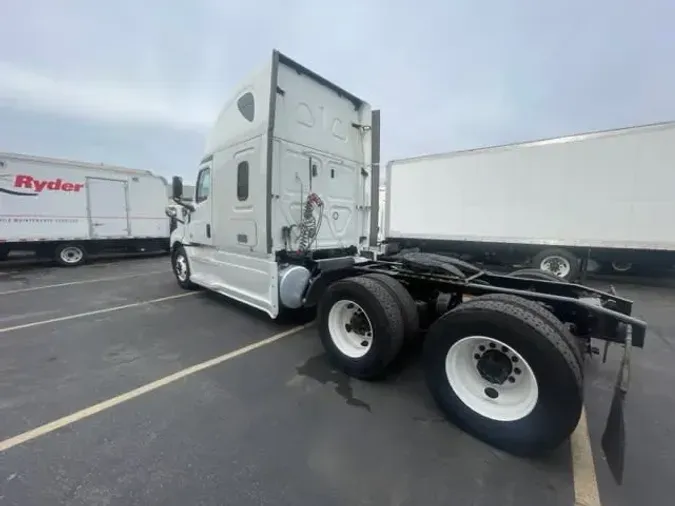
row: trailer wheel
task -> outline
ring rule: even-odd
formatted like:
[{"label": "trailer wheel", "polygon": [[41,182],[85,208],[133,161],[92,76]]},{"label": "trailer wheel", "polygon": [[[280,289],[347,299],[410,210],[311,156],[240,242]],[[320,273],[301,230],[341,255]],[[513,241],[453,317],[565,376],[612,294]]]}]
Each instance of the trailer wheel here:
[{"label": "trailer wheel", "polygon": [[86,250],[82,245],[73,243],[65,243],[57,246],[54,252],[55,261],[61,266],[74,267],[83,264],[87,258]]},{"label": "trailer wheel", "polygon": [[633,266],[632,262],[613,261],[612,260],[611,265],[613,271],[619,273],[626,273],[632,270]]},{"label": "trailer wheel", "polygon": [[524,279],[528,279],[560,282],[567,281],[566,279],[562,278],[551,272],[535,268],[525,268],[514,271],[508,275],[514,277]]},{"label": "trailer wheel", "polygon": [[532,456],[550,451],[560,445],[575,429],[582,411],[583,392],[580,366],[562,334],[547,318],[512,301],[486,299],[480,297],[469,301],[448,312],[431,326],[425,343],[424,356],[427,384],[434,398],[447,417],[465,431],[498,448],[518,456]]},{"label": "trailer wheel", "polygon": [[320,338],[329,358],[335,366],[350,376],[362,379],[375,379],[385,374],[388,367],[401,350],[404,339],[404,321],[401,308],[395,296],[384,286],[376,280],[363,277],[352,277],[333,283],[327,288],[320,301],[318,311],[318,319]]},{"label": "trailer wheel", "polygon": [[178,245],[174,250],[172,256],[172,269],[179,285],[182,288],[189,290],[193,290],[198,288],[198,285],[194,284],[190,279],[191,273],[188,258],[184,248],[182,245]]},{"label": "trailer wheel", "polygon": [[369,273],[363,277],[373,279],[386,287],[396,299],[402,312],[404,329],[404,337],[405,341],[413,341],[419,334],[419,316],[417,306],[413,298],[405,287],[396,279],[385,274],[377,273]]},{"label": "trailer wheel", "polygon": [[577,257],[569,251],[561,248],[550,248],[542,251],[535,256],[532,262],[534,268],[551,273],[563,279],[570,281],[578,277],[580,270],[579,261]]}]

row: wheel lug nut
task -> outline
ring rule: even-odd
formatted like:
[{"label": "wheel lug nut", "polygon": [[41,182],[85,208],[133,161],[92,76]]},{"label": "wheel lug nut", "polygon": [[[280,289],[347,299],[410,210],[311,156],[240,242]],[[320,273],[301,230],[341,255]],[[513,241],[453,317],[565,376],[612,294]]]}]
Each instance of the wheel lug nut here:
[{"label": "wheel lug nut", "polygon": [[485,351],[485,346],[481,345],[480,344],[479,349],[481,352],[484,351]]},{"label": "wheel lug nut", "polygon": [[489,343],[489,347],[494,349],[495,347],[496,349],[496,344],[494,343]]},{"label": "wheel lug nut", "polygon": [[477,353],[477,354],[474,355],[474,359],[477,360],[479,360],[481,357],[481,355]]},{"label": "wheel lug nut", "polygon": [[509,376],[508,379],[508,380],[510,383],[514,383],[515,382],[515,378],[513,376]]},{"label": "wheel lug nut", "polygon": [[514,371],[514,373],[518,375],[521,374],[521,370],[519,368],[515,368]]},{"label": "wheel lug nut", "polygon": [[503,353],[507,353],[509,351],[507,347],[506,346],[502,346],[501,350]]},{"label": "wheel lug nut", "polygon": [[365,347],[368,346],[368,341],[364,340],[361,342],[361,346]]},{"label": "wheel lug nut", "polygon": [[347,304],[347,309],[353,309],[354,307],[354,305],[350,303],[351,304]]},{"label": "wheel lug nut", "polygon": [[518,357],[516,356],[514,356],[511,358],[512,362],[517,363],[518,361]]}]

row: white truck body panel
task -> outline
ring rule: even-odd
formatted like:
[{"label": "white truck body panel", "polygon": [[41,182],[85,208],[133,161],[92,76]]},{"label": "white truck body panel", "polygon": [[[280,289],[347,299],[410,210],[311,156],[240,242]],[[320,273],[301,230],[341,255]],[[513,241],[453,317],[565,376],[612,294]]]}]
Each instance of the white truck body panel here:
[{"label": "white truck body panel", "polygon": [[675,122],[671,122],[520,144],[464,151],[389,162],[386,185],[385,234],[387,239],[415,239],[515,243],[544,245],[675,250],[675,232],[671,224],[675,213],[675,169]]},{"label": "white truck body panel", "polygon": [[[281,250],[294,251],[299,243],[297,228],[308,193],[314,192],[324,201],[324,207],[315,217],[320,226],[311,247],[315,250],[366,246],[369,234],[370,192],[370,106],[276,51],[271,61],[242,83],[223,108],[208,138],[195,189],[195,208],[186,227],[178,227],[172,235],[172,243],[182,241],[188,254],[193,282],[265,311],[275,318],[279,310],[277,280],[279,269],[275,255]],[[211,189],[205,189],[207,180]]]},{"label": "white truck body panel", "polygon": [[167,191],[165,179],[150,172],[103,165],[7,153],[0,153],[0,242],[62,241],[106,239],[169,238],[169,222],[165,212]]}]

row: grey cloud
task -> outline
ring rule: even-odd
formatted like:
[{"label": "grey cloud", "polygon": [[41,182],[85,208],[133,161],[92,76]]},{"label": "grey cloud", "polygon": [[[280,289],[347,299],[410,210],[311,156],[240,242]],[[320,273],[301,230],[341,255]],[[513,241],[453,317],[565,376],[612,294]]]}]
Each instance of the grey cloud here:
[{"label": "grey cloud", "polygon": [[[265,0],[238,5],[216,0],[168,3],[158,0],[112,2],[28,0],[10,2],[9,13],[4,18],[5,38],[14,44],[0,48],[0,99],[0,132],[15,132],[2,140],[2,149],[40,148],[42,155],[64,150],[72,157],[88,157],[135,166],[153,166],[161,172],[182,171],[189,155],[196,164],[206,131],[232,86],[268,57],[275,47],[383,109],[383,157],[393,158],[652,122],[675,118],[675,72],[670,62],[675,51],[675,34],[670,23],[675,17],[675,4],[668,0],[569,2],[558,3],[517,0],[506,2],[462,2],[377,0],[333,2]],[[97,131],[97,140],[78,132]],[[40,128],[29,128],[31,121],[41,121]],[[14,131],[9,122],[26,126]],[[171,140],[159,149],[156,143]]]}]

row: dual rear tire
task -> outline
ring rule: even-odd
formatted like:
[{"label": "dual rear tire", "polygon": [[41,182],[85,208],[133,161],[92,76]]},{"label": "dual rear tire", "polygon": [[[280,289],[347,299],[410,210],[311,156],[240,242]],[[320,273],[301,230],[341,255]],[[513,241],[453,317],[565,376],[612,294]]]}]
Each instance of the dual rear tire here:
[{"label": "dual rear tire", "polygon": [[[431,325],[424,341],[423,360],[427,386],[439,407],[447,418],[465,431],[495,447],[516,455],[529,456],[545,453],[561,444],[574,430],[581,414],[583,389],[582,356],[576,342],[561,322],[543,306],[519,297],[504,295],[485,295],[468,301],[447,312]],[[350,376],[366,380],[378,379],[385,375],[407,340],[415,340],[419,334],[416,304],[405,288],[394,278],[381,275],[366,275],[341,280],[329,286],[319,304],[318,319],[320,337],[327,354],[334,366]]]},{"label": "dual rear tire", "polygon": [[402,349],[406,336],[414,322],[407,319],[403,314],[410,314],[392,288],[380,280],[365,276],[360,276],[337,281],[329,286],[321,299],[318,310],[318,317],[320,338],[329,358],[336,367],[350,376],[366,380],[379,378],[385,375],[390,365]]}]

